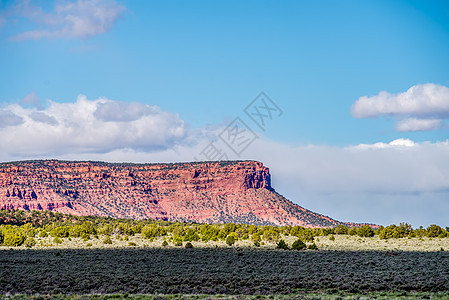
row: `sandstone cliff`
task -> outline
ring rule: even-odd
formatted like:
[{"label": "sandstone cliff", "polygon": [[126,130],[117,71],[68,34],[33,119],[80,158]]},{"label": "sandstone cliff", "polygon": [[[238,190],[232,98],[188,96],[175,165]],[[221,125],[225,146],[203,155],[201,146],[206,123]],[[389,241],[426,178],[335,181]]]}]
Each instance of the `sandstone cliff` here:
[{"label": "sandstone cliff", "polygon": [[155,219],[217,223],[230,222],[277,225],[299,225],[307,227],[325,227],[346,224],[307,210],[289,201],[274,191],[271,187],[269,169],[259,162],[251,161],[227,162],[209,162],[166,164],[118,164],[98,162],[78,162],[46,160],[5,163],[0,164],[0,209],[49,210],[77,215],[90,215],[142,219],[150,218]]}]

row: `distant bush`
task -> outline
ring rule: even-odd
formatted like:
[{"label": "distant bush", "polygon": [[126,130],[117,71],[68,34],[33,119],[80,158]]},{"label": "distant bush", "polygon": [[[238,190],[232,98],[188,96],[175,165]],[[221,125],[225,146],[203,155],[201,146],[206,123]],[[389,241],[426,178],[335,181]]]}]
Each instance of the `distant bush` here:
[{"label": "distant bush", "polygon": [[270,242],[278,242],[280,238],[280,236],[279,232],[272,228],[268,228],[270,229],[264,230],[263,235],[263,239]]},{"label": "distant bush", "polygon": [[228,244],[230,246],[234,245],[234,244],[238,239],[238,237],[236,233],[235,232],[231,232],[226,238],[226,244]]},{"label": "distant bush", "polygon": [[218,241],[219,237],[218,237],[220,230],[220,229],[217,225],[205,224],[201,227],[200,233],[201,235],[201,239],[203,242],[207,242],[210,240],[214,241]]},{"label": "distant bush", "polygon": [[293,243],[291,249],[294,250],[302,250],[306,248],[306,244],[300,239],[298,239],[294,242]]},{"label": "distant bush", "polygon": [[290,250],[289,249],[289,247],[288,246],[282,238],[277,244],[276,249]]},{"label": "distant bush", "polygon": [[132,246],[133,247],[138,245],[134,242],[130,242],[129,241],[128,246]]},{"label": "distant bush", "polygon": [[357,228],[355,227],[353,227],[349,229],[348,232],[349,235],[357,235]]},{"label": "distant bush", "polygon": [[53,240],[53,243],[58,244],[62,244],[63,242],[63,240],[61,238],[57,237],[56,236]]},{"label": "distant bush", "polygon": [[[251,235],[251,239],[254,244],[258,247],[260,246],[261,238],[260,234],[259,232],[255,232]],[[258,245],[258,246],[256,245],[257,243]]]},{"label": "distant bush", "polygon": [[334,234],[335,233],[335,229],[333,228],[321,228],[320,231],[320,235],[323,236],[327,236],[331,234]]},{"label": "distant bush", "polygon": [[342,225],[338,225],[335,229],[335,231],[334,229],[335,234],[346,234],[348,233],[348,229],[347,227]]},{"label": "distant bush", "polygon": [[145,237],[149,239],[167,235],[167,232],[165,228],[154,225],[156,224],[153,224],[146,226],[141,229],[141,234],[145,236]]},{"label": "distant bush", "polygon": [[192,242],[192,241],[196,241],[200,240],[200,237],[196,231],[192,228],[188,228],[183,237],[183,241]]},{"label": "distant bush", "polygon": [[55,228],[50,231],[50,235],[54,237],[58,237],[62,238],[64,237],[68,237],[70,233],[70,227],[68,226],[60,226]]},{"label": "distant bush", "polygon": [[357,235],[359,235],[361,237],[373,237],[374,235],[374,230],[368,225],[363,225],[357,229]]},{"label": "distant bush", "polygon": [[444,229],[437,225],[430,225],[427,229],[427,236],[430,237],[437,237],[441,234],[443,234],[444,236],[442,237],[445,237],[444,232]]},{"label": "distant bush", "polygon": [[331,241],[335,241],[335,236],[334,235],[330,235],[329,240]]},{"label": "distant bush", "polygon": [[27,237],[29,238],[25,238],[27,239],[25,240],[23,245],[28,248],[30,248],[36,245],[36,243],[37,243],[35,239],[31,237]]},{"label": "distant bush", "polygon": [[162,247],[167,247],[169,245],[167,241],[165,239],[162,244]]},{"label": "distant bush", "polygon": [[318,250],[318,248],[316,244],[314,243],[310,244],[307,248],[309,250]]},{"label": "distant bush", "polygon": [[190,248],[194,248],[191,242],[187,242],[185,245],[185,248],[189,249]]},{"label": "distant bush", "polygon": [[17,230],[11,229],[13,230],[7,230],[4,232],[3,245],[6,246],[19,246],[23,244],[26,238],[25,234]]},{"label": "distant bush", "polygon": [[103,244],[112,244],[113,243],[110,237],[111,236],[106,236],[104,240],[103,239]]}]

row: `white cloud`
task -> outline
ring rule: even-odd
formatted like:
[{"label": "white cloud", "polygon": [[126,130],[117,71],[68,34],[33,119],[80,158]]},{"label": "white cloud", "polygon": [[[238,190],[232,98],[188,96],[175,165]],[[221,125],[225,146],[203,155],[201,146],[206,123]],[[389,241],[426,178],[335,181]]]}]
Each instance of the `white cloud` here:
[{"label": "white cloud", "polygon": [[40,122],[51,125],[57,125],[58,123],[55,117],[47,115],[46,113],[35,111],[36,112],[32,112],[29,116],[33,121]]},{"label": "white cloud", "polygon": [[22,16],[31,20],[39,25],[39,29],[24,32],[13,37],[12,40],[19,40],[49,38],[87,38],[107,32],[121,16],[126,9],[113,0],[78,0],[74,2],[70,1],[55,1],[54,11],[48,13],[44,12],[41,7],[30,4],[30,1],[24,0],[18,3],[10,14],[15,15]]},{"label": "white cloud", "polygon": [[414,85],[405,92],[397,94],[391,94],[385,91],[379,93],[378,95],[370,97],[364,96],[358,99],[352,107],[351,111],[353,116],[359,118],[376,117],[386,115],[402,115],[425,116],[449,116],[449,88],[441,85],[432,84]]},{"label": "white cloud", "polygon": [[[129,119],[129,115],[135,112],[136,104],[115,101],[104,98],[89,100],[81,94],[75,103],[58,103],[49,101],[49,106],[45,109],[38,111],[34,108],[27,108],[17,105],[9,105],[0,111],[0,127],[9,127],[0,129],[0,140],[9,142],[0,144],[0,157],[4,160],[32,157],[52,157],[65,153],[76,154],[90,152],[108,152],[123,148],[150,151],[164,149],[184,140],[186,133],[186,127],[183,121],[176,115],[161,111],[157,106],[138,104],[142,111],[151,113],[138,114]],[[105,111],[101,109],[108,105],[120,107],[121,111],[118,118],[114,118],[114,110]],[[102,112],[101,117],[97,117],[98,108]],[[130,107],[130,114],[126,113]],[[127,120],[121,116],[128,116]]]},{"label": "white cloud", "polygon": [[449,89],[445,86],[430,83],[426,84],[418,85],[413,86],[405,92],[397,94],[391,94],[385,91],[379,93],[378,95],[370,97],[364,96],[358,99],[351,108],[352,115],[357,118],[369,118],[383,116],[392,116],[398,118],[399,121],[396,126],[396,130],[401,131],[427,131],[437,129],[441,127],[442,120],[449,117]]},{"label": "white cloud", "polygon": [[345,149],[352,150],[357,150],[378,149],[394,148],[407,147],[412,147],[416,145],[416,143],[409,139],[405,139],[401,138],[390,142],[391,143],[386,143],[380,142],[372,144],[361,144],[354,146],[348,147]]},{"label": "white cloud", "polygon": [[[289,199],[302,206],[340,220],[388,224],[406,221],[415,226],[437,224],[447,226],[447,211],[449,207],[449,140],[434,143],[426,142],[417,143],[409,139],[399,139],[385,143],[363,144],[344,147],[323,146],[317,145],[297,146],[259,138],[243,152],[242,157],[237,157],[216,137],[225,126],[189,130],[182,120],[176,115],[163,112],[157,107],[133,103],[124,103],[102,98],[92,101],[81,95],[76,102],[70,103],[49,102],[50,106],[40,111],[15,105],[10,105],[1,109],[17,116],[24,122],[0,129],[0,161],[27,159],[57,158],[71,160],[96,160],[118,162],[168,162],[191,161],[211,142],[227,153],[230,159],[248,159],[261,161],[270,168],[274,188]],[[138,106],[145,113],[138,113]]]},{"label": "white cloud", "polygon": [[401,132],[412,131],[428,131],[435,130],[439,128],[441,128],[442,122],[442,120],[436,119],[422,119],[412,118],[408,118],[397,122],[396,127],[395,125],[396,130]]},{"label": "white cloud", "polygon": [[0,109],[0,128],[4,128],[5,127],[19,125],[23,123],[23,119],[19,116],[12,112],[8,110],[2,109]]},{"label": "white cloud", "polygon": [[159,113],[157,107],[153,107],[136,102],[127,103],[119,101],[109,101],[104,103],[99,103],[94,113],[95,117],[101,120],[106,121],[126,122],[130,121],[134,121],[144,116],[150,115]]}]

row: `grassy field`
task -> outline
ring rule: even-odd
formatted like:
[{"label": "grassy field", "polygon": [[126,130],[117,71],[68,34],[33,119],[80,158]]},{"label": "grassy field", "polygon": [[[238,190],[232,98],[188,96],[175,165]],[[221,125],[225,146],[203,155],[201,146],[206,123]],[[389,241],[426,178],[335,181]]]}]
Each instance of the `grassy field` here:
[{"label": "grassy field", "polygon": [[[323,236],[315,237],[314,241],[319,250],[344,251],[420,251],[420,252],[445,250],[449,251],[449,238],[403,238],[383,240],[377,236],[371,237],[364,237],[345,235],[334,235],[334,240],[329,236]],[[105,237],[101,235],[97,238],[93,237],[87,241],[80,238],[61,238],[62,243],[58,244],[54,242],[54,238],[50,236],[42,238],[35,236],[36,244],[33,249],[95,249],[134,248],[160,248],[165,239],[160,237],[153,240],[147,239],[139,234],[132,236],[116,235],[111,237],[112,244],[103,244]],[[249,240],[238,240],[232,247],[228,246],[224,241],[191,242],[195,248],[254,248],[254,243]],[[277,245],[266,241],[258,249],[274,249]],[[290,246],[297,238],[293,236],[288,236],[280,235]],[[173,243],[168,243],[167,248],[176,248]],[[13,248],[16,249],[27,249],[24,245]],[[8,249],[11,247],[0,246],[0,249]]]}]

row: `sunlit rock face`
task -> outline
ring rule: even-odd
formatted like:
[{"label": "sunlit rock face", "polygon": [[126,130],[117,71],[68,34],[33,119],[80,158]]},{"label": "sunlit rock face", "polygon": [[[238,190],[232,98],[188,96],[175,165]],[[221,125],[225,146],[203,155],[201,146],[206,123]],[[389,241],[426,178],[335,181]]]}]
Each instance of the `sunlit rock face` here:
[{"label": "sunlit rock face", "polygon": [[287,200],[272,189],[269,169],[259,162],[251,161],[196,162],[192,163],[160,164],[119,164],[99,162],[81,162],[46,160],[42,161],[26,161],[0,164],[0,209],[47,210],[78,215],[89,215],[125,218],[216,223],[230,222],[254,224],[279,225],[298,225],[310,227],[324,227],[345,224],[305,209]]}]

